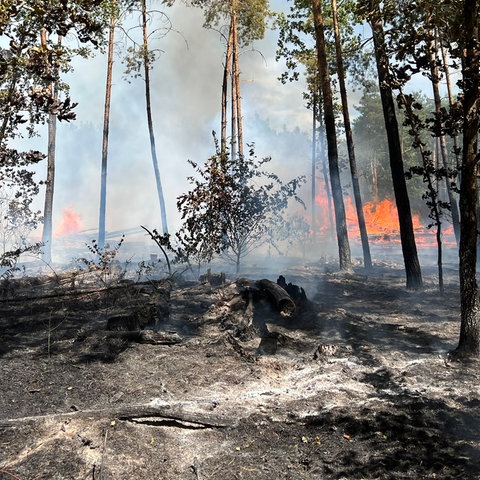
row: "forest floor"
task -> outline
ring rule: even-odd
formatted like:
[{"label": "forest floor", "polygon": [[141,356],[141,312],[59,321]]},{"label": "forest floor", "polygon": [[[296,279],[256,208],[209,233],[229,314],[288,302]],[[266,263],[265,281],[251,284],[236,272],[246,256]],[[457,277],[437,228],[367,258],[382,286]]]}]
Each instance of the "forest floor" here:
[{"label": "forest floor", "polygon": [[[480,479],[480,366],[477,362],[459,364],[447,355],[458,343],[460,310],[457,273],[453,267],[445,269],[445,294],[439,294],[435,270],[424,270],[424,289],[416,292],[406,290],[402,265],[379,261],[369,274],[359,267],[349,274],[336,272],[336,266],[325,261],[287,268],[269,275],[253,267],[246,278],[268,278],[275,282],[279,274],[305,289],[309,301],[290,316],[283,316],[263,302],[245,310],[234,301],[247,283],[227,279],[226,284],[213,286],[208,282],[120,282],[108,287],[92,274],[21,278],[4,285],[0,302],[0,479],[180,480],[375,479]],[[154,315],[156,327],[137,332],[134,325]],[[118,330],[123,320],[130,331]],[[267,329],[252,328],[262,323]]]}]

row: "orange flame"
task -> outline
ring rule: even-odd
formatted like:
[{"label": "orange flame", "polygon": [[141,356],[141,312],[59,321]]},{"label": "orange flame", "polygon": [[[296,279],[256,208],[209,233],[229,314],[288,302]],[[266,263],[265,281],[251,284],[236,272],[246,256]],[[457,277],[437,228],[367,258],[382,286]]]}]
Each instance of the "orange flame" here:
[{"label": "orange flame", "polygon": [[62,220],[55,230],[54,235],[55,237],[72,234],[78,232],[84,228],[81,219],[80,215],[74,211],[73,207],[69,207],[63,210],[63,215]]},{"label": "orange flame", "polygon": [[[371,243],[379,243],[400,242],[400,230],[397,210],[395,202],[387,198],[376,203],[370,202],[363,205],[364,215],[368,237]],[[434,246],[436,243],[436,228],[428,229],[422,222],[419,214],[413,213],[412,219],[416,242],[418,247]],[[355,240],[359,241],[360,237],[356,208],[350,196],[344,198],[347,225],[349,237]],[[319,225],[318,232],[322,234],[330,229],[330,221],[327,214],[328,208],[326,194],[322,193],[316,196],[316,203],[320,208],[322,212],[318,215],[319,219]],[[450,245],[455,245],[455,240],[452,225],[442,225],[442,243]]]},{"label": "orange flame", "polygon": [[[368,234],[373,237],[384,237],[387,239],[392,236],[396,236],[400,234],[398,215],[395,203],[389,199],[384,199],[377,203],[371,202],[364,204],[363,208]],[[346,215],[349,234],[355,237],[360,235],[357,218],[356,208],[352,203],[351,197],[346,197],[345,201]],[[420,221],[419,214],[413,214],[412,217],[414,231],[423,230],[424,228]]]}]

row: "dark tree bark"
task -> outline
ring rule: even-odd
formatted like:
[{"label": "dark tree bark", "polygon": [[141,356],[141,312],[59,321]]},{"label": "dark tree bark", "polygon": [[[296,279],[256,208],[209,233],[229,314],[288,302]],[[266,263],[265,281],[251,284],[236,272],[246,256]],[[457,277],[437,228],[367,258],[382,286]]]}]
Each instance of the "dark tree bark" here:
[{"label": "dark tree bark", "polygon": [[393,96],[389,78],[389,61],[385,46],[385,42],[382,19],[378,1],[369,1],[369,20],[372,30],[380,91],[386,129],[393,186],[398,214],[403,257],[406,271],[406,283],[407,289],[417,290],[421,288],[423,284],[421,272],[415,240],[410,204],[406,183],[398,123],[396,116]]},{"label": "dark tree bark", "polygon": [[336,0],[331,0],[332,8],[334,28],[337,66],[337,73],[341,95],[342,109],[347,146],[349,160],[352,180],[352,185],[361,239],[364,262],[364,267],[369,271],[372,267],[372,263],[366,226],[357,168],[353,138],[348,105],[348,101],[345,77],[345,73],[337,10],[337,4]]},{"label": "dark tree bark", "polygon": [[460,238],[459,261],[460,294],[461,300],[461,324],[459,344],[456,353],[462,356],[480,356],[480,330],[478,288],[476,276],[477,254],[477,216],[478,190],[477,183],[479,154],[478,145],[480,86],[480,56],[478,30],[478,8],[476,0],[464,0],[463,5],[463,33],[465,41],[462,71],[463,79],[463,141],[462,172],[460,194],[461,234]]},{"label": "dark tree bark", "polygon": [[294,302],[287,292],[282,287],[275,283],[267,279],[261,279],[256,282],[255,285],[262,293],[276,308],[281,313],[289,315],[294,313],[296,309],[296,306]]},{"label": "dark tree bark", "polygon": [[316,42],[318,73],[320,80],[323,102],[325,124],[327,139],[330,179],[334,205],[337,237],[339,252],[339,262],[341,270],[348,271],[352,269],[350,246],[349,245],[345,209],[340,180],[336,134],[335,118],[332,93],[329,70],[327,59],[323,17],[321,0],[312,0]]},{"label": "dark tree bark", "polygon": [[412,108],[413,96],[409,95],[405,96],[400,89],[399,98],[406,113],[406,117],[408,120],[409,133],[413,137],[414,143],[419,151],[421,156],[424,170],[423,181],[426,185],[427,190],[425,194],[430,211],[430,216],[436,229],[437,253],[437,260],[439,283],[439,289],[442,294],[444,292],[443,275],[443,270],[442,229],[441,212],[439,204],[439,191],[438,178],[435,171],[438,170],[435,152],[435,148],[432,149],[433,153],[427,150],[421,136],[422,127],[420,127],[416,121],[416,116]]},{"label": "dark tree bark", "polygon": [[111,96],[112,81],[113,59],[115,25],[116,21],[113,15],[110,19],[108,48],[107,61],[107,73],[105,94],[103,131],[102,148],[101,177],[100,200],[99,222],[98,245],[99,249],[103,250],[105,246],[106,205],[107,189],[107,176],[108,154],[109,128]]}]

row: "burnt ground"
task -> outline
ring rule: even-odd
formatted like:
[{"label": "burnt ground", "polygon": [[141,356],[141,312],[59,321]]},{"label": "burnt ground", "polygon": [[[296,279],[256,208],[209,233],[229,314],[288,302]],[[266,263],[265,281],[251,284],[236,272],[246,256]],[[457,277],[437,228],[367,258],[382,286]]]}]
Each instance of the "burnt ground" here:
[{"label": "burnt ground", "polygon": [[106,283],[94,274],[22,278],[4,285],[1,301],[0,386],[0,479],[139,479],[221,480],[240,479],[480,479],[480,430],[479,363],[461,364],[451,361],[447,353],[457,345],[459,328],[458,282],[455,271],[446,271],[445,295],[438,293],[434,270],[424,273],[425,288],[420,292],[406,291],[403,271],[399,265],[377,263],[373,272],[367,275],[360,267],[353,274],[340,274],[323,262],[282,270],[287,280],[304,287],[310,300],[291,316],[282,316],[263,301],[251,308],[233,301],[245,287],[229,280],[223,285],[158,281]]}]

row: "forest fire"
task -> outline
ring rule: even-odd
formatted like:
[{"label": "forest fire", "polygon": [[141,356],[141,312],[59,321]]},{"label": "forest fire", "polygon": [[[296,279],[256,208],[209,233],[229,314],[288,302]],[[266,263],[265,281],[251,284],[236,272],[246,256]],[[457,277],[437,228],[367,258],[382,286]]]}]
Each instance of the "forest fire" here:
[{"label": "forest fire", "polygon": [[[387,245],[400,243],[400,231],[396,206],[394,201],[386,198],[376,203],[372,202],[364,203],[363,208],[367,231],[370,243]],[[422,222],[419,214],[413,213],[412,216],[413,225],[417,247],[422,248],[436,247],[436,228],[428,229]],[[349,236],[352,240],[360,242],[360,230],[358,224],[356,209],[352,197],[349,196],[344,198],[348,232]],[[316,204],[321,207],[322,211],[319,215],[320,219],[320,225],[319,229],[320,233],[327,233],[330,229],[330,216],[324,212],[328,212],[328,202],[325,195],[317,195],[316,200]],[[455,239],[453,233],[453,229],[450,224],[442,231],[442,243],[446,245],[455,245]]]},{"label": "forest fire", "polygon": [[72,207],[68,207],[63,210],[63,216],[61,221],[59,225],[55,229],[54,233],[54,237],[58,237],[66,235],[73,234],[78,232],[84,228],[80,216]]}]

